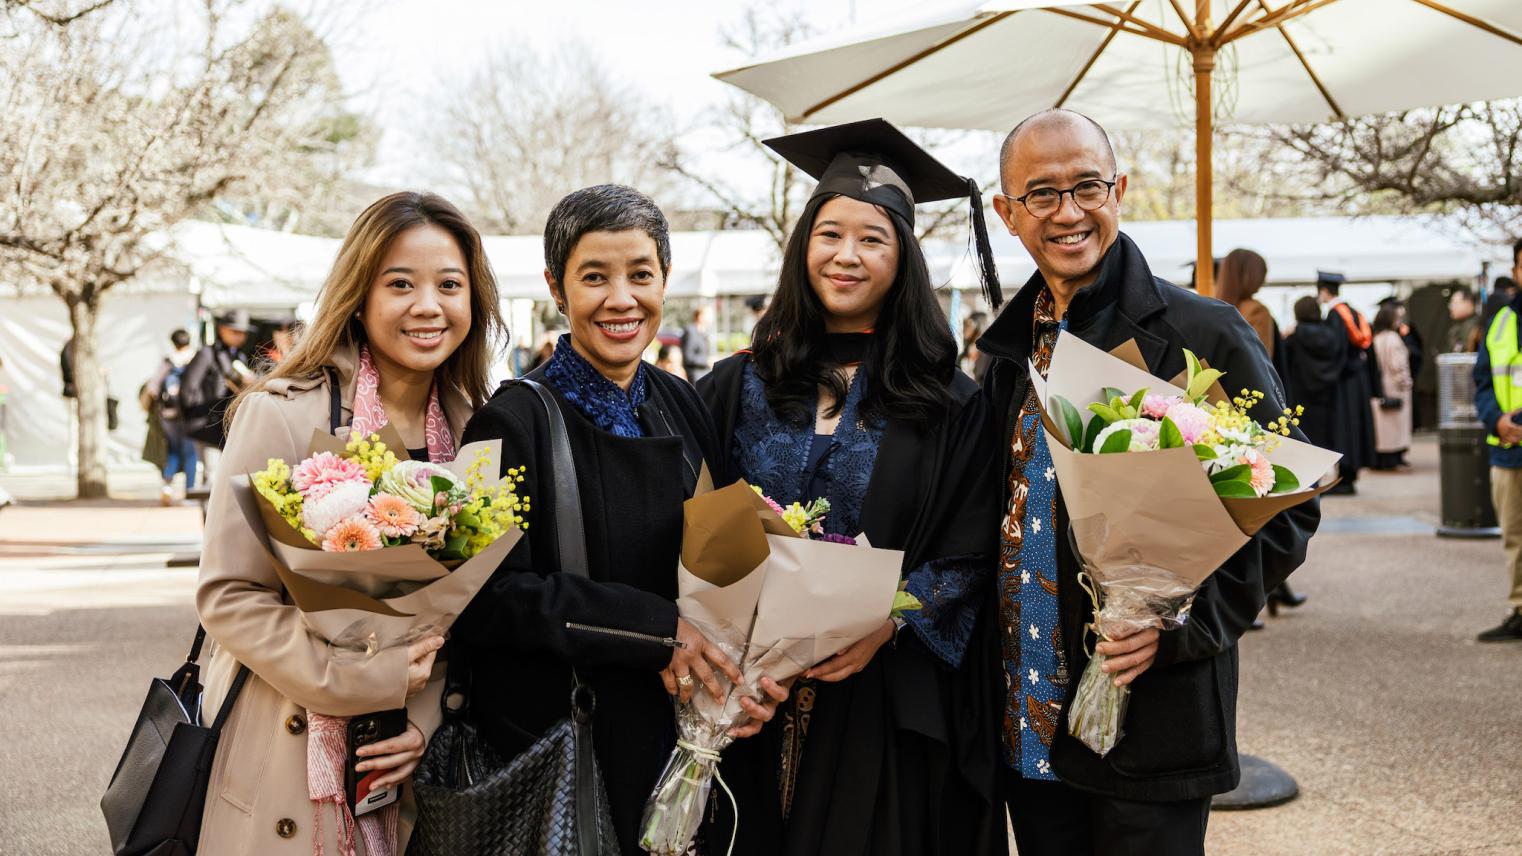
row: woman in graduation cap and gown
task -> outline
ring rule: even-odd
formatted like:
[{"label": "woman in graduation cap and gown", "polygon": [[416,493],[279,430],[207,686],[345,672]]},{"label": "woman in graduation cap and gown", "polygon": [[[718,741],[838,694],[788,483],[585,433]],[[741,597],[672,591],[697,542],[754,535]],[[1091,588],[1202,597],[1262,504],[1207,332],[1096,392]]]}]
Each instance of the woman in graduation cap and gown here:
[{"label": "woman in graduation cap and gown", "polygon": [[[1006,850],[1003,814],[995,794],[995,732],[987,678],[968,639],[985,615],[998,526],[997,444],[974,383],[956,369],[957,351],[913,229],[915,203],[971,196],[985,290],[997,305],[997,283],[982,226],[980,195],[974,182],[956,176],[884,120],[869,120],[769,140],[766,144],[819,181],[786,247],[775,297],[755,328],[752,349],[722,361],[697,385],[719,428],[722,456],[742,476],[781,505],[823,497],[831,502],[824,531],[851,537],[863,532],[874,546],[905,551],[902,579],[924,608],[895,620],[807,672],[760,736],[727,749],[721,771],[736,797],[739,818],[736,853],[848,856],[961,856]],[[706,837],[711,852],[722,853],[734,827],[730,804],[719,798]]]}]

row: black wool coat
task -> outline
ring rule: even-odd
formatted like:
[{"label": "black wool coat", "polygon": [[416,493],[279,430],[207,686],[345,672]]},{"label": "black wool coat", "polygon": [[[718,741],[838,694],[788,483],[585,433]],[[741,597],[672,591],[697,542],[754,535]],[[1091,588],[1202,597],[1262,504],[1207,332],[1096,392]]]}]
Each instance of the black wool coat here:
[{"label": "black wool coat", "polygon": [[[595,692],[594,742],[622,852],[636,854],[639,818],[675,740],[673,705],[657,674],[671,661],[672,649],[656,641],[676,634],[676,571],[683,525],[683,505],[697,481],[689,463],[699,455],[710,463],[717,485],[725,484],[711,419],[690,384],[649,366],[650,397],[638,412],[647,437],[625,438],[600,430],[548,384],[568,428],[579,487],[590,579],[559,573],[551,444],[545,407],[535,392],[524,384],[508,381],[468,423],[463,441],[502,440],[502,467],[527,466],[526,481],[517,488],[531,499],[527,533],[452,627],[452,657],[462,658],[471,677],[470,717],[504,758],[519,754],[568,713],[573,669]],[[607,630],[644,635],[641,639]]]},{"label": "black wool coat", "polygon": [[[1276,516],[1202,585],[1185,626],[1163,632],[1155,662],[1133,684],[1122,740],[1103,758],[1069,735],[1064,712],[1051,748],[1051,767],[1064,782],[1086,791],[1127,800],[1164,801],[1205,798],[1234,788],[1240,777],[1235,737],[1238,666],[1237,640],[1265,606],[1265,593],[1282,583],[1305,558],[1307,543],[1320,521],[1319,506],[1314,499]],[[1261,390],[1267,397],[1251,412],[1261,423],[1277,417],[1284,407],[1279,382],[1261,341],[1233,306],[1177,287],[1153,275],[1137,246],[1122,232],[1102,261],[1098,281],[1076,294],[1067,311],[1068,332],[1106,351],[1134,338],[1152,375],[1170,379],[1185,370],[1184,347],[1225,373],[1225,388]],[[1008,474],[1010,442],[1029,383],[1027,364],[1032,350],[1034,304],[1045,282],[1037,272],[978,342],[979,350],[996,358],[983,384],[992,411],[1003,415],[1004,469]],[[1063,707],[1070,710],[1088,654],[1083,630],[1093,608],[1077,580],[1079,565],[1065,538],[1058,538],[1058,599],[1070,681]],[[1067,530],[1066,511],[1059,500],[1057,526]],[[983,639],[984,645],[999,645],[997,634]]]}]

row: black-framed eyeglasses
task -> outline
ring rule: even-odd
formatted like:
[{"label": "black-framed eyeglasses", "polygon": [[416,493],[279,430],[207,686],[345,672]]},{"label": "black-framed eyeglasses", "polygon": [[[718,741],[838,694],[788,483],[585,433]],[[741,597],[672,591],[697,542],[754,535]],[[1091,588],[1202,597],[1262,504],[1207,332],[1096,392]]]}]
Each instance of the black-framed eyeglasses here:
[{"label": "black-framed eyeglasses", "polygon": [[1095,211],[1108,202],[1112,189],[1117,185],[1118,172],[1111,180],[1093,179],[1084,180],[1067,189],[1039,188],[1031,191],[1020,197],[1005,197],[1023,205],[1030,215],[1038,219],[1045,219],[1053,215],[1061,208],[1063,195],[1071,195],[1076,205],[1083,211]]}]

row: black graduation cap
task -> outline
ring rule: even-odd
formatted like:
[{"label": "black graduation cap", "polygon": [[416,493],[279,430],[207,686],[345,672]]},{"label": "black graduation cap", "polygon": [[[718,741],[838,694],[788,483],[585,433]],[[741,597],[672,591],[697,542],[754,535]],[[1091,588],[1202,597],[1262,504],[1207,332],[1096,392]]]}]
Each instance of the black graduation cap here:
[{"label": "black graduation cap", "polygon": [[1316,282],[1319,284],[1323,283],[1338,286],[1346,282],[1346,277],[1340,273],[1317,270],[1316,274],[1317,276]]},{"label": "black graduation cap", "polygon": [[885,120],[878,118],[833,126],[765,140],[765,145],[820,182],[809,197],[842,195],[888,209],[914,224],[914,205],[964,197],[969,197],[983,292],[995,309],[1003,302],[982,210],[981,193],[975,180],[957,175]]}]

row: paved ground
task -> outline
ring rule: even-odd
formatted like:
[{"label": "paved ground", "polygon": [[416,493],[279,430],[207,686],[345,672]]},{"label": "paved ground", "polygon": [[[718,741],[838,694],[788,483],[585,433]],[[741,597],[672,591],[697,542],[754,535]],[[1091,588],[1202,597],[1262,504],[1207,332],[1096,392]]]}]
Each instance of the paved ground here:
[{"label": "paved ground", "polygon": [[[1436,540],[1436,447],[1429,439],[1416,451],[1414,472],[1363,478],[1360,498],[1326,500],[1327,528],[1313,543],[1310,561],[1293,580],[1312,599],[1244,640],[1239,729],[1242,749],[1269,758],[1295,775],[1302,789],[1298,800],[1270,810],[1212,815],[1209,842],[1212,856],[1427,856],[1431,854],[1522,855],[1522,643],[1485,647],[1472,642],[1474,633],[1504,617],[1498,542]],[[162,569],[163,554],[108,557],[70,555],[39,558],[0,555],[0,720],[8,724],[11,739],[0,741],[0,770],[8,787],[0,803],[0,856],[83,856],[108,852],[97,804],[150,677],[173,670],[194,631],[192,570]],[[172,522],[168,512],[141,504],[139,532],[175,539],[194,537],[194,522]]]},{"label": "paved ground", "polygon": [[1506,614],[1499,542],[1438,539],[1431,534],[1438,510],[1436,445],[1429,439],[1415,450],[1413,472],[1396,475],[1367,474],[1359,481],[1360,497],[1325,499],[1325,529],[1313,539],[1309,561],[1292,580],[1311,600],[1243,640],[1239,725],[1240,748],[1276,762],[1297,778],[1302,794],[1290,804],[1267,810],[1211,815],[1208,852],[1225,856],[1425,854],[1522,854],[1522,643],[1479,645],[1474,633],[1498,623]]}]

